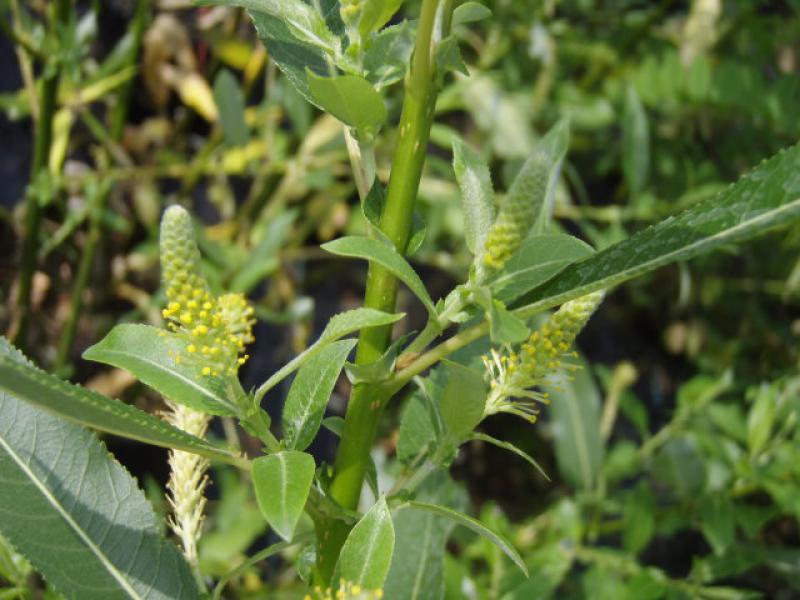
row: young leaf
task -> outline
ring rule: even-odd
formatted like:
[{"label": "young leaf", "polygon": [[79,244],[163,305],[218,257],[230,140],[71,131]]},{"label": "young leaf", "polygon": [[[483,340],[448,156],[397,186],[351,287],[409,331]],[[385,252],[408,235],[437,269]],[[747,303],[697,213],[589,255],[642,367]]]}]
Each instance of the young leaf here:
[{"label": "young leaf", "polygon": [[340,372],[348,355],[357,342],[353,338],[332,343],[324,348],[304,364],[293,381],[283,410],[282,423],[285,447],[294,450],[304,450],[313,440],[321,424],[328,401]]},{"label": "young leaf", "polygon": [[[362,204],[362,211],[366,219],[374,229],[373,231],[376,236],[382,239],[388,240],[380,229],[380,217],[383,212],[385,203],[385,192],[382,184],[376,180]],[[409,238],[406,249],[406,256],[411,256],[417,251],[424,241],[426,234],[427,225],[418,210],[414,210],[412,220],[411,230],[409,234]]]},{"label": "young leaf", "polygon": [[338,38],[329,28],[324,17],[313,7],[300,0],[195,0],[197,5],[222,5],[243,7],[253,14],[265,14],[278,19],[287,27],[296,41],[334,53],[338,48],[340,42]]},{"label": "young leaf", "polygon": [[401,417],[397,447],[397,457],[402,462],[408,464],[436,439],[436,431],[431,418],[430,412],[426,405],[427,400],[423,396],[423,391],[418,391],[409,398],[404,409]]},{"label": "young leaf", "polygon": [[489,313],[490,327],[490,335],[492,342],[499,344],[515,344],[521,342],[527,338],[530,332],[524,321],[515,316],[507,310],[505,306],[501,301],[494,299],[492,301]]},{"label": "young leaf", "polygon": [[249,140],[248,131],[244,118],[245,102],[240,88],[234,76],[226,69],[222,69],[215,79],[213,89],[215,102],[219,110],[219,117],[220,123],[226,143],[230,146],[244,145]]},{"label": "young leaf", "polygon": [[628,189],[631,197],[636,197],[646,185],[649,172],[650,148],[648,123],[646,114],[634,86],[630,84],[626,91],[623,121],[623,170]]},{"label": "young leaf", "polygon": [[453,166],[455,174],[461,193],[466,243],[470,251],[477,256],[482,256],[486,235],[496,216],[496,210],[494,202],[494,194],[489,169],[480,156],[462,141],[456,137],[453,143]]},{"label": "young leaf", "polygon": [[368,308],[358,308],[338,314],[330,319],[325,329],[317,341],[271,376],[258,389],[255,394],[255,399],[258,403],[266,392],[287,376],[300,367],[308,360],[332,342],[344,336],[364,328],[391,324],[404,317],[403,313],[391,314]]},{"label": "young leaf", "polygon": [[373,136],[378,130],[386,118],[386,110],[382,97],[368,81],[360,76],[350,75],[345,75],[333,77],[322,77],[308,69],[307,74],[309,89],[316,100],[318,105],[348,126],[354,128],[361,135],[368,137]]},{"label": "young leaf", "polygon": [[549,406],[550,416],[555,443],[556,457],[560,472],[566,481],[577,488],[585,490],[591,489],[602,464],[604,449],[600,432],[599,393],[585,365],[575,375],[574,379],[563,384],[561,390],[550,390],[551,402]]},{"label": "young leaf", "polygon": [[725,244],[739,241],[800,218],[800,177],[796,176],[800,168],[800,145],[795,145],[766,161],[713,198],[700,202],[677,216],[665,220],[599,252],[587,260],[571,266],[545,284],[516,300],[513,306],[524,307],[523,315],[533,314],[594,291],[608,288],[678,260],[685,260]]},{"label": "young leaf", "polygon": [[115,327],[99,342],[83,352],[83,358],[111,365],[128,371],[141,381],[172,401],[185,405],[198,411],[216,415],[231,416],[237,414],[237,406],[227,395],[225,378],[202,375],[198,367],[175,358],[181,356],[188,356],[187,347],[189,342],[171,333],[150,326],[137,324],[123,324]]},{"label": "young leaf", "polygon": [[471,439],[486,442],[511,452],[522,458],[538,471],[547,481],[551,481],[549,477],[543,469],[534,458],[510,442],[506,442],[495,438],[481,432],[474,432],[471,437]]},{"label": "young leaf", "polygon": [[477,520],[464,514],[444,506],[415,501],[409,501],[402,506],[405,507],[432,512],[432,513],[446,517],[454,521],[458,524],[464,526],[490,541],[495,545],[514,562],[527,577],[528,575],[528,570],[523,560],[517,551],[509,541],[499,534],[493,531]]},{"label": "young leaf", "polygon": [[458,41],[453,35],[447,37],[437,44],[434,54],[437,73],[441,79],[443,75],[450,71],[455,71],[469,76],[469,72],[463,60]]},{"label": "young leaf", "polygon": [[405,21],[396,25],[386,28],[371,41],[364,55],[363,64],[366,78],[379,90],[392,84],[402,80],[406,73],[414,45],[415,35],[415,23],[411,21]]},{"label": "young leaf", "polygon": [[0,531],[25,557],[66,600],[194,600],[200,597],[190,570],[178,549],[160,536],[157,518],[134,479],[114,460],[99,440],[89,431],[32,407],[8,392],[0,393]]},{"label": "young leaf", "polygon": [[322,245],[323,249],[337,255],[349,257],[362,258],[379,264],[390,271],[407,286],[420,300],[428,311],[432,318],[436,318],[436,309],[422,281],[417,274],[404,258],[392,247],[382,241],[360,236],[349,236],[334,240]]},{"label": "young leaf", "polygon": [[391,516],[384,497],[381,497],[354,527],[348,536],[342,548],[339,558],[338,569],[342,578],[347,581],[371,589],[382,588],[390,567],[394,548],[395,534]]},{"label": "young leaf", "polygon": [[329,74],[328,59],[325,51],[316,46],[298,40],[284,21],[280,18],[264,12],[249,11],[259,38],[266,47],[272,60],[276,63],[288,80],[300,94],[310,103],[316,105],[316,101],[309,89],[306,73],[307,69],[324,76]]},{"label": "young leaf", "polygon": [[482,420],[487,396],[487,389],[482,375],[475,371],[455,362],[443,361],[444,369],[443,375],[446,379],[439,404],[442,417],[445,427],[454,440],[460,441],[470,433]]},{"label": "young leaf", "polygon": [[188,434],[141,410],[87,389],[67,383],[34,367],[4,338],[0,338],[0,391],[68,420],[102,431],[167,448],[173,448],[236,464],[243,462],[238,457],[199,438]]},{"label": "young leaf", "polygon": [[529,236],[498,273],[489,283],[494,297],[507,304],[555,276],[569,265],[589,257],[595,252],[589,245],[574,237],[564,234],[543,234]]},{"label": "young leaf", "polygon": [[315,461],[309,454],[295,451],[284,451],[261,457],[253,461],[252,476],[258,505],[265,519],[278,535],[288,542],[292,539],[296,525],[304,509],[314,477],[315,469]]},{"label": "young leaf", "polygon": [[492,15],[492,11],[484,5],[477,2],[469,1],[457,6],[453,13],[452,22],[453,26],[479,21],[487,18]]},{"label": "young leaf", "polygon": [[371,32],[381,29],[399,9],[404,0],[363,0],[362,5],[361,14],[358,26],[359,32],[362,38],[366,39]]}]

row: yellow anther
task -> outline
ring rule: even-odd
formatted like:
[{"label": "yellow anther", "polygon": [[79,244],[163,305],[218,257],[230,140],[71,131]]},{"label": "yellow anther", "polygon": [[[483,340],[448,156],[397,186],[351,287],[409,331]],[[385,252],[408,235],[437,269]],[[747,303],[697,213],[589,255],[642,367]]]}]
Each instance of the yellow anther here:
[{"label": "yellow anther", "polygon": [[212,371],[210,367],[206,366],[202,368],[202,374],[207,376],[210,375]]},{"label": "yellow anther", "polygon": [[193,344],[191,344],[187,346],[187,352],[192,353],[196,353],[197,351],[197,347]]},{"label": "yellow anther", "polygon": [[183,312],[180,317],[180,321],[185,324],[189,325],[193,322],[193,318],[191,314],[187,312]]}]

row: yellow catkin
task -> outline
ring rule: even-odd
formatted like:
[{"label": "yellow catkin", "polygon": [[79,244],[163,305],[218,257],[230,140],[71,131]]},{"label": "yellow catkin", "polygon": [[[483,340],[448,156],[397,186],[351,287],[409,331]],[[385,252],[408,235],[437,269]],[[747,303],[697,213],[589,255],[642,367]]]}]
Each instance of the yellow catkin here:
[{"label": "yellow catkin", "polygon": [[538,412],[537,403],[548,403],[548,393],[535,390],[565,370],[575,370],[575,366],[565,362],[566,357],[575,356],[571,346],[578,334],[603,299],[604,292],[595,292],[566,303],[555,313],[515,351],[509,350],[502,354],[493,349],[490,356],[483,357],[490,386],[490,393],[486,404],[485,415],[505,412],[517,415],[534,423]]},{"label": "yellow catkin", "polygon": [[242,294],[227,294],[217,297],[211,294],[208,284],[202,273],[200,254],[196,244],[190,215],[182,207],[172,206],[165,211],[161,224],[160,247],[163,279],[168,301],[166,308],[162,312],[169,330],[184,338],[188,343],[185,356],[175,356],[176,362],[185,362],[196,365],[200,374],[207,376],[233,375],[246,360],[244,349],[246,345],[252,342],[253,310]]},{"label": "yellow catkin", "polygon": [[360,585],[349,582],[341,579],[338,587],[324,589],[318,586],[314,587],[313,594],[307,594],[303,600],[381,600],[384,596],[383,589],[367,589]]}]

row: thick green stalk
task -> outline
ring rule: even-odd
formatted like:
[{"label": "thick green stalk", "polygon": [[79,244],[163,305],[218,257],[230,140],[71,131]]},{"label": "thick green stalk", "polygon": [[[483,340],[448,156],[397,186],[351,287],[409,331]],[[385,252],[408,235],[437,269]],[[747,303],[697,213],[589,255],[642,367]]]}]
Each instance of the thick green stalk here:
[{"label": "thick green stalk", "polygon": [[[58,351],[54,365],[54,371],[60,375],[69,376],[65,369],[75,337],[83,303],[83,297],[92,269],[96,252],[102,236],[102,216],[112,187],[105,181],[97,194],[90,199],[91,203],[89,214],[89,230],[73,286],[71,297],[70,311],[60,339]],[[109,137],[115,144],[121,140],[127,118],[134,81],[130,79],[119,92],[110,116]],[[147,0],[139,0],[131,29],[133,43],[126,61],[128,65],[135,65],[138,56],[147,18]]]},{"label": "thick green stalk", "polygon": [[[439,0],[424,0],[420,16],[414,55],[406,84],[398,140],[394,153],[385,206],[380,221],[380,228],[400,252],[405,251],[411,226],[414,206],[425,160],[437,93],[432,55],[433,32]],[[334,474],[330,489],[333,499],[346,509],[353,510],[357,507],[380,415],[388,397],[375,385],[359,384],[354,387],[350,397],[343,430],[334,465]],[[318,542],[317,581],[326,585],[330,580],[340,551],[350,527],[341,521],[317,522]],[[395,311],[397,279],[380,265],[370,264],[365,295],[365,306],[388,312]],[[391,325],[361,330],[355,362],[363,365],[377,360],[388,347],[391,336]]]},{"label": "thick green stalk", "polygon": [[[17,305],[19,313],[19,323],[15,341],[20,348],[25,346],[28,325],[30,320],[32,280],[36,267],[41,219],[41,207],[39,203],[39,194],[29,188],[26,199],[23,245],[21,263],[21,269],[17,299]],[[39,117],[36,125],[33,156],[31,166],[30,181],[33,185],[48,166],[48,161],[52,139],[53,120],[56,110],[58,86],[60,78],[61,59],[55,54],[53,68],[43,68],[42,82],[39,103]],[[50,20],[50,34],[53,39],[58,39],[61,29],[67,26],[71,5],[70,0],[58,0],[53,5]]]}]

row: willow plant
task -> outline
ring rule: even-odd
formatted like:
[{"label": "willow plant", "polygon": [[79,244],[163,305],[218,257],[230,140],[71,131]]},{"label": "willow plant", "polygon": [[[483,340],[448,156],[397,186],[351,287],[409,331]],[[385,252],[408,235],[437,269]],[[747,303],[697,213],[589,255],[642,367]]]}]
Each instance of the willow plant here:
[{"label": "willow plant", "polygon": [[[450,71],[465,71],[454,32],[491,14],[480,3],[422,0],[418,19],[388,26],[403,1],[230,0],[222,3],[246,7],[272,58],[304,98],[341,121],[369,235],[342,237],[322,246],[332,255],[369,261],[363,306],[334,316],[314,343],[252,390],[244,390],[237,375],[252,340],[253,311],[245,297],[213,288],[204,276],[191,214],[177,205],[166,209],[161,224],[161,263],[165,297],[163,327],[123,323],[83,353],[85,358],[128,370],[174,406],[165,420],[97,393],[67,383],[39,369],[5,341],[0,356],[0,531],[64,597],[85,600],[117,598],[199,598],[213,581],[197,567],[194,548],[202,530],[206,466],[212,461],[236,466],[249,476],[263,519],[281,539],[215,583],[213,598],[223,597],[226,584],[260,560],[292,546],[299,547],[298,574],[308,582],[308,598],[406,598],[425,581],[424,598],[442,598],[442,556],[447,535],[413,540],[416,516],[443,518],[486,537],[527,574],[526,566],[510,542],[448,500],[448,469],[462,444],[477,437],[520,455],[537,468],[535,459],[509,443],[476,431],[483,420],[508,412],[533,423],[550,401],[550,389],[568,385],[578,363],[573,342],[610,288],[646,272],[793,221],[800,217],[800,148],[795,146],[765,162],[721,194],[597,253],[551,223],[553,193],[569,143],[569,123],[560,120],[541,138],[505,194],[496,194],[489,169],[474,149],[458,139],[453,145],[453,172],[461,192],[466,246],[474,257],[466,280],[435,302],[408,260],[424,232],[414,211],[439,89]],[[131,478],[85,427],[171,449],[171,522],[185,552],[161,537],[154,513]],[[401,470],[389,488],[377,486],[370,452],[386,405],[411,393],[401,419],[398,449]],[[374,147],[389,116],[383,94],[391,85],[403,85],[403,102],[388,182],[376,178]],[[249,456],[203,437],[212,417],[232,418],[261,443],[258,456]],[[428,316],[420,333],[394,338],[393,327],[406,316],[395,311],[401,283],[417,297]],[[319,464],[308,449],[324,424],[341,438],[333,465]],[[352,384],[345,420],[324,420],[328,401],[343,370]],[[262,406],[267,393],[293,374],[278,427]],[[412,543],[395,552],[395,544],[411,536]]]}]

